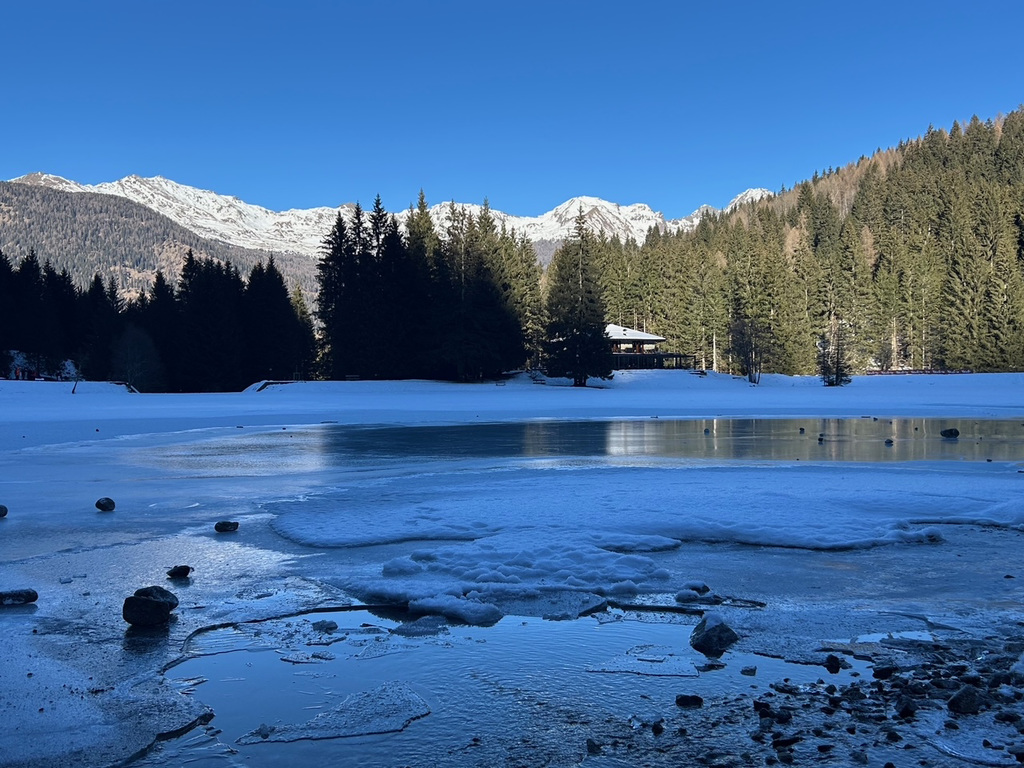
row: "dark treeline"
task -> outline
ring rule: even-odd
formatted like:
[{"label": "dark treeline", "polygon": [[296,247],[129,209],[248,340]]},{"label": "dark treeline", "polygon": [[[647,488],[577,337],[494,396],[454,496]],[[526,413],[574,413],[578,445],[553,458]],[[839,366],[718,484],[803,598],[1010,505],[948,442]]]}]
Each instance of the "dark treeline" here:
[{"label": "dark treeline", "polygon": [[931,129],[922,137],[835,171],[830,169],[793,189],[726,215],[703,219],[695,231],[665,236],[652,231],[645,243],[598,242],[601,282],[609,321],[652,331],[668,338],[667,350],[696,355],[698,367],[745,373],[755,382],[761,371],[823,375],[828,383],[840,383],[851,374],[869,369],[1024,371],[1024,114],[1020,109],[997,121],[955,124],[950,131]]},{"label": "dark treeline", "polygon": [[453,204],[448,208],[446,230],[436,232],[422,192],[416,208],[411,210],[404,237],[394,216],[385,211],[378,196],[368,215],[358,205],[350,222],[339,216],[323,244],[323,257],[318,268],[317,316],[321,327],[321,373],[327,378],[431,378],[468,381],[494,377],[538,359],[542,332],[540,270],[531,242],[503,229],[499,231],[486,203],[477,217]]},{"label": "dark treeline", "polygon": [[174,287],[160,273],[149,289],[128,302],[98,276],[84,290],[31,252],[15,267],[0,253],[0,350],[20,350],[37,372],[53,372],[70,359],[87,378],[128,380],[141,389],[179,391],[239,389],[261,379],[430,378],[472,382],[526,366],[570,377],[578,384],[611,373],[603,323],[607,321],[666,336],[665,351],[694,355],[699,368],[741,373],[756,381],[762,372],[821,375],[828,384],[843,384],[851,374],[870,369],[1024,371],[1024,111],[997,120],[930,130],[922,137],[813,178],[766,200],[702,220],[695,230],[671,235],[652,230],[642,244],[590,233],[581,210],[574,233],[557,251],[545,274],[528,239],[497,225],[486,203],[476,215],[453,203],[436,227],[422,193],[402,229],[378,198],[368,213],[357,206],[352,218],[339,217],[323,242],[312,309],[297,288],[290,295],[274,261],[254,265],[245,280],[230,263],[188,255]]},{"label": "dark treeline", "polygon": [[[316,328],[300,289],[289,294],[273,260],[255,265],[245,280],[230,263],[187,255],[176,287],[169,284],[160,271],[149,290],[126,302],[119,298],[115,283],[97,276],[86,290],[76,289],[66,271],[57,272],[30,252],[16,268],[0,253],[0,302],[14,321],[0,326],[0,349],[21,351],[34,374],[59,375],[68,359],[85,378],[123,380],[144,391],[229,391],[266,379],[431,378],[471,382],[541,361],[548,316],[560,314],[560,303],[542,304],[541,269],[530,241],[497,227],[487,205],[475,216],[452,204],[444,231],[436,231],[423,195],[411,212],[404,234],[378,198],[368,215],[358,205],[350,221],[340,216],[324,241],[317,275]],[[581,385],[589,375],[609,374],[600,309],[580,331],[599,342],[591,356],[603,361],[591,371],[566,370]],[[11,367],[9,359],[0,361],[0,371]],[[590,255],[589,235],[583,250]]]},{"label": "dark treeline", "polygon": [[[143,391],[221,391],[241,389],[257,380],[309,375],[314,362],[313,327],[299,290],[290,295],[273,260],[253,267],[246,282],[231,264],[196,258],[188,252],[177,287],[170,285],[159,271],[149,291],[126,303],[120,298],[113,279],[105,284],[98,274],[84,291],[76,287],[65,269],[58,273],[47,261],[41,265],[32,251],[14,269],[6,256],[0,253],[0,306],[6,308],[0,330],[0,370],[8,371],[12,364],[9,350],[17,350],[25,357],[25,375],[79,376],[95,380],[123,380]],[[72,361],[75,371],[65,370],[65,361]]]}]

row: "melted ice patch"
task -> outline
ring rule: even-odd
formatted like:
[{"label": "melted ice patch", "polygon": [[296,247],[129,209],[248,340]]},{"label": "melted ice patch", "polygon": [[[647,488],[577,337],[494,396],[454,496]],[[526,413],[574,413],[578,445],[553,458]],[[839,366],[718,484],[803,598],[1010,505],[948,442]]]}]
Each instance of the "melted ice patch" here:
[{"label": "melted ice patch", "polygon": [[624,653],[604,663],[587,667],[586,672],[605,673],[622,673],[653,676],[698,677],[699,673],[689,656],[677,653],[672,647],[646,644],[632,647]]},{"label": "melted ice patch", "polygon": [[276,725],[263,724],[237,739],[238,744],[257,744],[263,742],[292,742],[302,740],[318,740],[395,732],[403,730],[412,722],[430,714],[430,709],[424,700],[403,682],[387,682],[371,690],[363,691],[348,696],[337,706],[321,713],[305,723]]}]

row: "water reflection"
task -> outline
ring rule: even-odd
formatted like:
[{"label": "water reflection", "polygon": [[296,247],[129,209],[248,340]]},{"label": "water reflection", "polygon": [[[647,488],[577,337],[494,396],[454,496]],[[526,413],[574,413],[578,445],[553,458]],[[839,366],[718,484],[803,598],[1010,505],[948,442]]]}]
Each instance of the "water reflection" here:
[{"label": "water reflection", "polygon": [[[772,461],[841,461],[874,462],[931,460],[1008,461],[1024,460],[1024,424],[1016,421],[952,419],[760,419],[648,420],[570,422],[541,421],[525,423],[420,427],[357,428],[337,426],[323,427],[321,448],[329,461],[347,464],[369,461],[427,458],[432,459],[635,456],[713,460]],[[960,431],[959,440],[942,439],[939,431],[952,427]]]}]

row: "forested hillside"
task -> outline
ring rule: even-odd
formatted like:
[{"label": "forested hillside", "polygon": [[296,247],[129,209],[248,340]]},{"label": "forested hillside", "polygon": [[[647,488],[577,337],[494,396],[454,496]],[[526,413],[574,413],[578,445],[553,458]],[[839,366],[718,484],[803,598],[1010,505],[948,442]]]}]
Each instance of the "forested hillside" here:
[{"label": "forested hillside", "polygon": [[[40,262],[49,261],[58,272],[66,269],[76,285],[85,287],[98,273],[105,283],[112,277],[120,295],[126,299],[150,288],[158,269],[173,281],[179,278],[186,251],[233,264],[247,272],[259,261],[266,261],[270,254],[236,247],[201,237],[148,208],[118,196],[92,193],[72,193],[34,185],[0,182],[0,249],[15,263],[34,250]],[[308,292],[314,289],[315,263],[302,255],[281,253],[274,256],[289,284],[298,284]]]},{"label": "forested hillside", "polygon": [[921,369],[1022,370],[1024,362],[1024,113],[1018,110],[998,120],[928,130],[925,135],[837,170],[830,169],[791,190],[727,215],[703,220],[694,232],[668,236],[651,233],[644,244],[604,242],[598,247],[608,320],[667,336],[667,349],[698,355],[698,365],[747,373],[755,381],[759,372],[814,373],[830,366],[852,371],[871,369]]}]

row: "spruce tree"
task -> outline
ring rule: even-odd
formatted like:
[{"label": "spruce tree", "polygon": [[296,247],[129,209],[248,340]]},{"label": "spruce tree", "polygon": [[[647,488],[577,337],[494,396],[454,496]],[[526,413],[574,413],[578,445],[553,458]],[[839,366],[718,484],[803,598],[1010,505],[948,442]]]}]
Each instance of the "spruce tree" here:
[{"label": "spruce tree", "polygon": [[571,378],[575,387],[584,387],[590,377],[605,379],[612,377],[612,361],[611,346],[607,336],[604,307],[593,264],[593,237],[587,227],[581,206],[575,221],[573,236],[556,251],[551,262],[546,307],[548,317],[546,351],[546,366],[548,375]]}]

